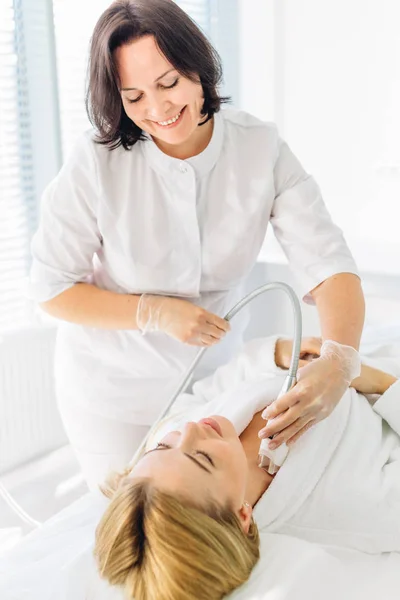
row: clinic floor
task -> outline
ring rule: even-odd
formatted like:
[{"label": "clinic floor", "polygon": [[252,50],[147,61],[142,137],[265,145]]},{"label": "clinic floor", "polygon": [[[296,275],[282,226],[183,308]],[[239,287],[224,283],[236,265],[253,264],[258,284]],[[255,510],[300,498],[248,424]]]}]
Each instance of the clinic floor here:
[{"label": "clinic floor", "polygon": [[[80,474],[78,464],[69,445],[61,448],[16,469],[2,476],[0,480],[17,503],[36,521],[43,522],[87,492],[87,487]],[[0,494],[0,554],[5,553],[23,536],[32,531],[33,527],[23,522],[9,507]]]}]

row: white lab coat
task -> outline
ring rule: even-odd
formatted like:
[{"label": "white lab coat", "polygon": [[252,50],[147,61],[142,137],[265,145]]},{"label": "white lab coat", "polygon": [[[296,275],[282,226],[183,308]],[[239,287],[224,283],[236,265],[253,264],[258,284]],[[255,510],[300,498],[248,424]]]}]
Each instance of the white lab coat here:
[{"label": "white lab coat", "polygon": [[[356,273],[356,267],[340,230],[332,223],[315,182],[303,169],[285,142],[279,138],[275,125],[263,122],[242,111],[227,109],[216,114],[212,140],[201,154],[184,161],[164,155],[150,138],[139,142],[129,151],[119,148],[112,151],[94,142],[92,130],[83,135],[58,175],[47,188],[42,198],[40,226],[32,242],[33,261],[27,295],[39,302],[49,300],[79,282],[92,282],[99,287],[119,293],[139,294],[143,292],[178,296],[198,304],[222,317],[241,296],[243,280],[255,264],[270,221],[298,279],[304,296],[325,279],[338,272]],[[109,331],[62,322],[58,333],[55,370],[58,396],[104,416],[141,425],[151,425],[198,349],[181,343],[162,333],[143,334],[133,330]],[[240,345],[246,318],[239,316],[235,318],[234,331],[222,343],[206,352],[208,368],[213,369],[230,358]]]}]

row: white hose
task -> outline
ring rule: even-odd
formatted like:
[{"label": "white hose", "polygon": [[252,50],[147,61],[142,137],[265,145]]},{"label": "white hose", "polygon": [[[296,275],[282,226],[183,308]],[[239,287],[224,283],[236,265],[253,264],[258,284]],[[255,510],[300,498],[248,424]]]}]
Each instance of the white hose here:
[{"label": "white hose", "polygon": [[9,507],[26,523],[36,528],[43,524],[30,517],[24,510],[23,510],[13,498],[1,482],[0,483],[0,494],[3,498]]}]

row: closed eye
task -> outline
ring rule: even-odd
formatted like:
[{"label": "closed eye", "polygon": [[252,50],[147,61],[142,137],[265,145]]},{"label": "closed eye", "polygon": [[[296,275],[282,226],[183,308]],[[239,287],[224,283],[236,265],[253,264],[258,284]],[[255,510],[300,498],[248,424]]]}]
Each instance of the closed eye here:
[{"label": "closed eye", "polygon": [[[210,455],[205,452],[201,450],[196,450],[196,453],[199,454],[203,455],[210,463],[214,468],[215,466],[215,465]],[[172,447],[168,445],[163,443],[158,443],[157,445],[157,449],[159,447],[164,447],[169,449]]]},{"label": "closed eye", "polygon": [[179,81],[179,77],[169,86],[160,85],[161,88],[164,89],[171,89],[175,87],[175,85],[176,87]]},{"label": "closed eye", "polygon": [[130,104],[138,102],[140,99],[141,101],[142,96],[141,94],[138,98],[134,99],[128,99],[128,98],[126,99],[129,104],[130,102]]},{"label": "closed eye", "polygon": [[[179,77],[169,86],[164,86],[160,84],[160,88],[166,90],[172,89],[172,88],[176,87],[179,81]],[[136,103],[140,101],[142,99],[143,95],[141,94],[140,96],[134,99],[130,99],[128,98],[126,99],[128,103],[133,104],[131,103]]]}]

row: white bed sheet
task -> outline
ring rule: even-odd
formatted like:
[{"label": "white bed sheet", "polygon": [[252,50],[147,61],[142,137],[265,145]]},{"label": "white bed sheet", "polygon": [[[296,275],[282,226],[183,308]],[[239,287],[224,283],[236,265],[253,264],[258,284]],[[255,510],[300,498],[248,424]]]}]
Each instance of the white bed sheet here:
[{"label": "white bed sheet", "polygon": [[[387,600],[398,600],[400,587],[400,553],[370,555],[334,547],[324,547],[279,534],[261,534],[261,558],[253,572],[249,581],[230,596],[231,600],[335,600],[374,600],[378,597]],[[107,502],[99,495],[91,493],[72,504],[24,539],[5,557],[0,558],[0,600],[124,600],[120,589],[110,587],[98,577],[92,555],[94,530]],[[385,343],[399,341],[400,356],[400,325],[395,325],[390,328],[367,330],[363,337],[362,352],[374,357],[381,357]]]}]

